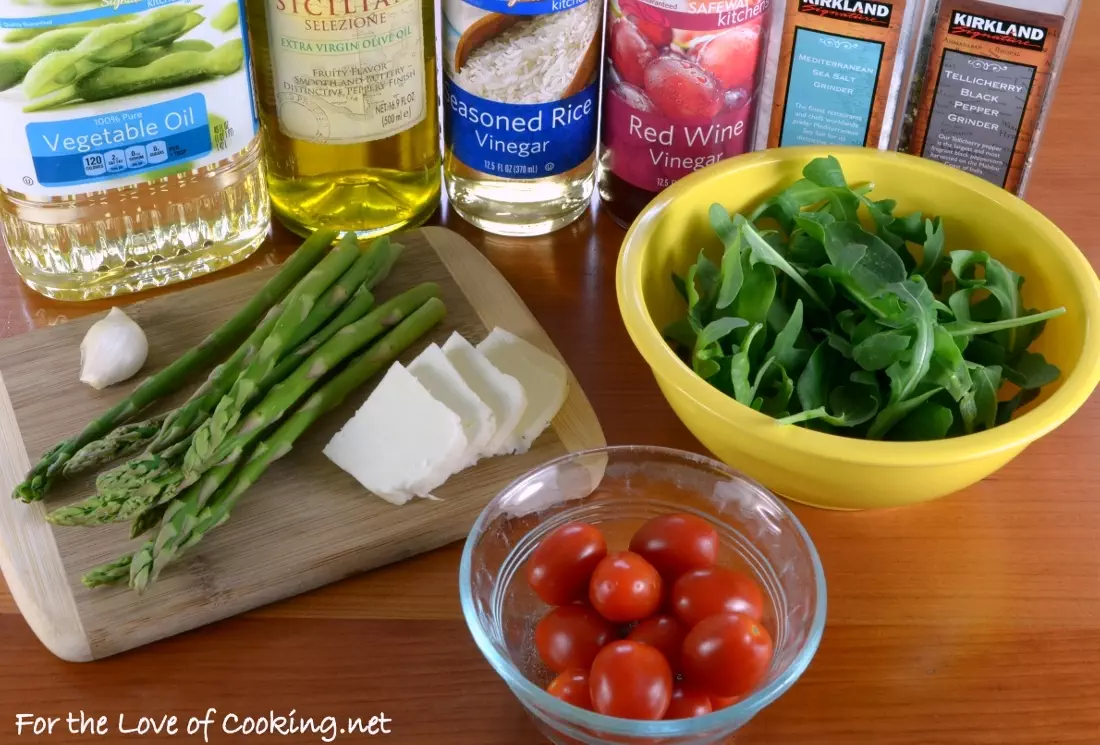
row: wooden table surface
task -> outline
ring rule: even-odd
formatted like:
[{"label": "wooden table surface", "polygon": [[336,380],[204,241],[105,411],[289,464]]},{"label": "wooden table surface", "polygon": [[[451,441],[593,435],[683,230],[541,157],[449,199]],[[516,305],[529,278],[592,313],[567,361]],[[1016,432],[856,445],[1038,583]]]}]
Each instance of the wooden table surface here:
[{"label": "wooden table surface", "polygon": [[[1077,416],[982,484],[932,504],[889,511],[838,513],[793,506],[819,548],[829,586],[829,617],[821,648],[801,681],[736,737],[741,745],[914,745],[918,743],[976,743],[1034,745],[1100,742],[1100,401],[1095,397]],[[518,704],[472,644],[460,611],[457,587],[457,545],[105,661],[76,666],[56,660],[37,642],[0,582],[0,744],[33,741],[49,744],[135,742],[134,736],[67,735],[64,718],[69,712],[108,717],[116,733],[120,714],[129,728],[142,716],[224,714],[255,716],[269,713],[368,718],[383,711],[392,721],[385,742],[460,745],[515,745],[540,741]],[[702,451],[662,398],[620,323],[613,290],[614,266],[623,231],[595,209],[592,214],[550,237],[520,240],[485,235],[444,212],[437,220],[465,235],[499,267],[529,305],[572,366],[598,413],[610,443],[649,443]],[[1029,194],[1029,201],[1051,218],[1100,266],[1100,247],[1095,239],[1100,190],[1095,163],[1100,151],[1100,83],[1100,1],[1086,3]],[[0,337],[98,309],[47,301],[21,286],[5,258],[0,266]],[[52,736],[15,738],[18,713],[63,718]],[[210,742],[317,743],[319,736],[234,737],[212,730]],[[292,238],[277,230],[274,242],[240,270],[282,257]],[[201,742],[182,733],[175,737],[143,736],[136,741]],[[367,737],[346,735],[336,742],[359,742]]]}]

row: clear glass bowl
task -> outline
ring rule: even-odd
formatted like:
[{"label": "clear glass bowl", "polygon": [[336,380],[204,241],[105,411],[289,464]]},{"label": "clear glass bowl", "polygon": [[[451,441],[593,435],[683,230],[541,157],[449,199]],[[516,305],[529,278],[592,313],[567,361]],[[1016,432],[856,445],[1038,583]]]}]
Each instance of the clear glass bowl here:
[{"label": "clear glass bowl", "polygon": [[[496,496],[481,514],[466,541],[460,567],[460,593],[464,617],[480,650],[527,710],[542,733],[558,744],[651,743],[686,745],[723,742],[790,687],[808,666],[822,637],[826,613],[826,585],[819,557],[807,533],[790,510],[765,488],[714,460],[690,453],[656,447],[624,446],[574,453],[552,461],[518,479]],[[540,661],[533,645],[533,627],[549,608],[527,587],[523,567],[538,542],[557,526],[578,520],[600,525],[612,551],[625,549],[634,530],[649,518],[671,512],[689,512],[708,519],[718,529],[721,545],[719,564],[748,572],[766,593],[764,624],[775,642],[775,656],[765,680],[756,691],[731,707],[694,719],[652,722],[613,718],[578,709],[547,694],[543,688],[554,676]]]}]

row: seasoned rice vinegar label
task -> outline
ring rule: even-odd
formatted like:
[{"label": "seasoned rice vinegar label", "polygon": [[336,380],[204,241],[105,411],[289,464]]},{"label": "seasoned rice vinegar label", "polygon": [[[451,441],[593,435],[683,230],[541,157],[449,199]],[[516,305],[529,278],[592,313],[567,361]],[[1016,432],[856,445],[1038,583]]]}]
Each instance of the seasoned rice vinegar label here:
[{"label": "seasoned rice vinegar label", "polygon": [[381,139],[398,134],[424,121],[428,108],[421,0],[267,0],[271,55],[279,126],[284,133],[294,138],[324,144],[350,144]]},{"label": "seasoned rice vinegar label", "polygon": [[506,179],[534,179],[564,173],[584,163],[594,153],[596,140],[598,62],[603,0],[443,0],[444,50],[444,103],[445,141],[453,156],[471,170]]}]

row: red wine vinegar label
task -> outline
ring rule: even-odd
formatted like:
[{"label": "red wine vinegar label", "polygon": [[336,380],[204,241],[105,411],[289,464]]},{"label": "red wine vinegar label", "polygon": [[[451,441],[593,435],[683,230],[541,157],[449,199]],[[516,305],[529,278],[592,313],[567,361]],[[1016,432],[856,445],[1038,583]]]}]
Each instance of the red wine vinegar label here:
[{"label": "red wine vinegar label", "polygon": [[756,98],[762,70],[771,0],[679,0],[658,6],[646,0],[611,0],[609,13],[602,134],[609,169],[619,178],[643,190],[656,192],[698,169],[750,149]]}]

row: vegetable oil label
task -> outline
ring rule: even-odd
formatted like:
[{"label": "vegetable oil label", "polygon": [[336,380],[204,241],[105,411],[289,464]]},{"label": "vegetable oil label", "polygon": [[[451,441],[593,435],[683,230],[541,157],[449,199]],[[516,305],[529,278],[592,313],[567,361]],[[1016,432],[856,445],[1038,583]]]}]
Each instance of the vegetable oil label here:
[{"label": "vegetable oil label", "polygon": [[445,141],[453,157],[472,170],[507,179],[532,179],[564,173],[580,165],[594,154],[597,128],[597,84],[603,0],[443,0],[445,80],[444,89]]},{"label": "vegetable oil label", "polygon": [[245,38],[237,0],[212,0],[202,3],[143,0],[123,4],[58,0],[0,0],[0,128],[9,143],[0,152],[0,186],[34,198],[71,196],[154,180],[223,160],[247,147],[257,133]]},{"label": "vegetable oil label", "polygon": [[916,154],[965,170],[1011,191],[1017,190],[1040,116],[1063,23],[1061,17],[980,2],[959,0],[943,3],[932,41],[930,64],[918,110],[911,150]]},{"label": "vegetable oil label", "polygon": [[421,0],[266,0],[279,127],[290,137],[322,144],[351,144],[387,138],[415,126],[425,118],[428,107],[422,21]]},{"label": "vegetable oil label", "polygon": [[769,147],[826,144],[835,145],[878,146],[891,95],[896,99],[898,92],[891,90],[890,83],[905,16],[906,0],[875,2],[860,0],[788,0],[788,18],[781,47]]},{"label": "vegetable oil label", "polygon": [[628,183],[649,191],[658,191],[691,172],[750,149],[756,98],[761,79],[772,0],[718,0],[710,3],[691,0],[619,0],[610,6],[603,139],[611,172]]}]

